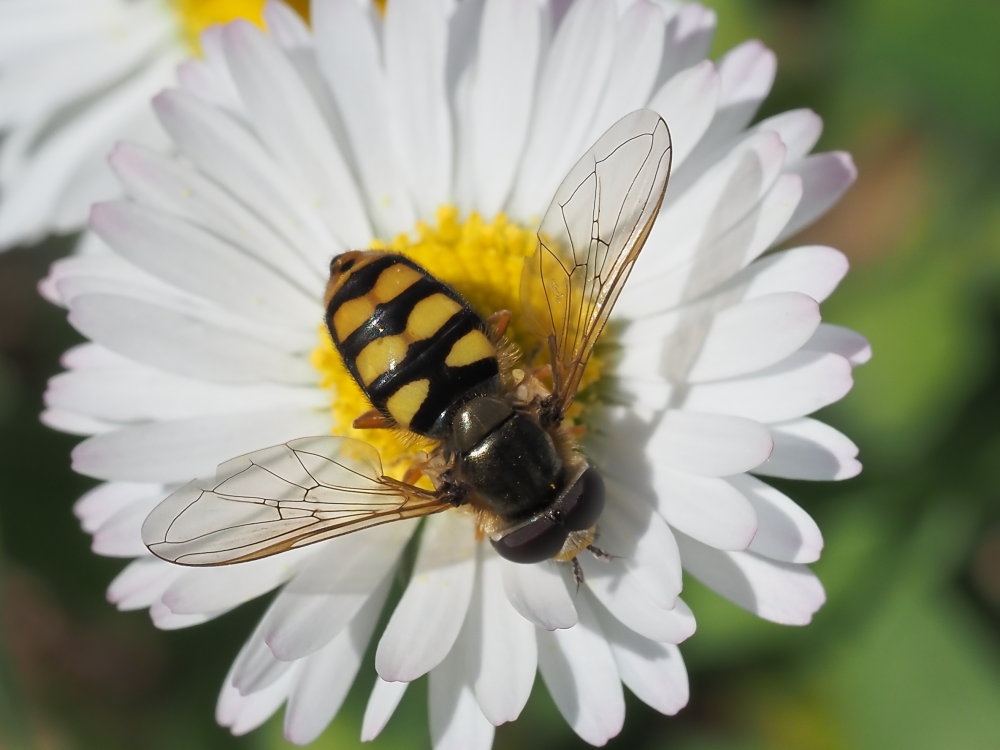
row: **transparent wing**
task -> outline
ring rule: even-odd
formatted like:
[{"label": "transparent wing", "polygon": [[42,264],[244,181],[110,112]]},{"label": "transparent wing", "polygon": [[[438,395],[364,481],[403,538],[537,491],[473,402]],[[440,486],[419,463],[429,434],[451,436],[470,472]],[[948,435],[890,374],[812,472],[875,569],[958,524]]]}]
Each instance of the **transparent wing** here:
[{"label": "transparent wing", "polygon": [[537,336],[547,342],[553,373],[555,406],[562,415],[574,398],[588,360],[659,211],[669,175],[672,149],[669,131],[661,116],[650,110],[636,110],[612,125],[569,171],[557,191],[539,226],[537,251],[526,260],[521,282],[522,314]]},{"label": "transparent wing", "polygon": [[447,501],[441,501],[434,492],[383,477],[378,451],[363,441],[334,437],[303,438],[238,457],[221,464],[213,479],[192,481],[166,498],[149,514],[142,527],[142,539],[153,554],[170,562],[196,566],[229,564],[260,558],[380,524],[432,514],[452,507]]}]

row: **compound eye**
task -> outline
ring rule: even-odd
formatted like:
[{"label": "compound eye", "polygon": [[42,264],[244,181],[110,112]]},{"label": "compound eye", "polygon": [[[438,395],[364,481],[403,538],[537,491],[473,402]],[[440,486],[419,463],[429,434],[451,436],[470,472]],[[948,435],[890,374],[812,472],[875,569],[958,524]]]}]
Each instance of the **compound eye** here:
[{"label": "compound eye", "polygon": [[531,520],[507,533],[498,539],[490,540],[493,546],[501,557],[516,563],[536,563],[552,558],[560,551],[568,535],[568,531],[558,522],[550,518],[543,516]]},{"label": "compound eye", "polygon": [[563,527],[570,531],[580,531],[591,528],[598,520],[603,510],[605,494],[604,482],[599,472],[592,467],[588,467],[563,497],[560,518]]}]

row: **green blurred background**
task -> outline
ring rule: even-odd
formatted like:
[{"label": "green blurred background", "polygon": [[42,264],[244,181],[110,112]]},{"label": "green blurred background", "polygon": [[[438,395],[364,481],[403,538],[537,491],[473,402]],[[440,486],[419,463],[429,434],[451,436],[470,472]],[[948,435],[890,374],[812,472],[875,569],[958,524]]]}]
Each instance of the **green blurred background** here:
[{"label": "green blurred background", "polygon": [[[691,674],[692,702],[678,717],[667,718],[630,699],[625,730],[610,746],[684,750],[1000,748],[1000,537],[996,474],[1000,468],[1000,194],[1000,57],[995,50],[1000,4],[991,0],[709,0],[720,11],[715,56],[748,37],[761,38],[779,54],[778,79],[761,115],[806,106],[821,112],[827,125],[819,148],[851,150],[861,171],[857,184],[833,212],[795,241],[835,245],[849,255],[854,269],[824,309],[824,318],[868,335],[876,352],[847,399],[823,415],[862,446],[863,476],[840,484],[787,483],[782,486],[818,518],[827,547],[818,568],[830,598],[809,628],[793,629],[762,622],[690,582],[684,596],[698,615],[699,632],[682,646]],[[72,242],[63,240],[0,257],[0,748],[282,748],[280,717],[246,738],[232,738],[214,724],[213,709],[221,679],[265,604],[259,601],[206,626],[159,633],[142,613],[118,613],[104,599],[104,589],[123,562],[94,556],[69,507],[93,483],[69,472],[67,455],[77,439],[47,430],[38,423],[42,392],[63,351],[78,340],[60,311],[40,301],[34,288],[52,261],[70,251]],[[538,682],[522,720],[499,729],[495,747],[582,748]],[[422,684],[413,687],[375,748],[427,747],[426,691]],[[355,748],[370,678],[364,677],[316,748]]]}]

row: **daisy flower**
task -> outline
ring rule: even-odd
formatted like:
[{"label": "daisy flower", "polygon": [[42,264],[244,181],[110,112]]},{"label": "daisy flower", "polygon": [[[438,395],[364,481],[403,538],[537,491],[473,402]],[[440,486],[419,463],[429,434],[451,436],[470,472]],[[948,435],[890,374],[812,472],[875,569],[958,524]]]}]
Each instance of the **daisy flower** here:
[{"label": "daisy flower", "polygon": [[[383,18],[360,0],[322,0],[312,4],[312,30],[280,2],[264,9],[270,36],[241,21],[203,38],[204,58],[183,63],[177,88],[156,96],[153,110],[172,144],[166,153],[126,142],[109,159],[127,197],[94,207],[90,226],[114,251],[57,262],[42,290],[67,308],[70,322],[91,341],[70,351],[47,392],[46,423],[88,437],[72,454],[75,470],[104,481],[75,507],[99,554],[134,558],[111,585],[108,598],[123,610],[147,608],[159,628],[195,626],[276,588],[276,595],[223,682],[216,718],[236,734],[250,731],[284,705],[285,736],[306,744],[324,731],[356,677],[372,685],[361,738],[377,736],[413,680],[429,675],[429,727],[435,747],[489,748],[497,725],[518,718],[538,673],[568,724],[585,742],[602,745],[624,725],[624,687],[661,713],[674,714],[688,701],[687,675],[677,645],[695,631],[695,617],[680,597],[683,570],[737,605],[775,623],[805,625],[824,601],[823,588],[806,564],[817,560],[823,541],[814,521],[766,478],[841,479],[858,473],[857,449],[846,437],[808,414],[845,396],[869,345],[850,330],[821,322],[818,307],[847,271],[844,255],[825,246],[794,247],[764,254],[830,208],[856,175],[845,153],[810,154],[822,127],[814,112],[793,110],[751,125],[776,73],[774,55],[758,42],[744,43],[715,62],[706,59],[716,17],[696,3],[513,0],[390,2]],[[538,224],[565,173],[608,126],[640,106],[661,114],[672,131],[673,170],[665,201],[567,418],[607,486],[598,544],[612,559],[581,554],[582,583],[567,563],[516,564],[500,558],[466,513],[455,511],[384,525],[263,559],[213,568],[183,567],[154,558],[141,541],[142,522],[168,493],[233,457],[308,436],[343,435],[374,443],[389,474],[400,477],[420,447],[387,430],[355,430],[351,422],[370,408],[325,334],[323,297],[331,258],[349,249],[386,248],[405,255],[460,292],[481,315],[512,309],[511,335],[525,353],[542,345],[519,326],[521,268],[536,246]],[[378,641],[373,666],[363,660],[371,641]],[[391,584],[402,575],[407,583],[397,598]]]},{"label": "daisy flower", "polygon": [[[51,232],[70,233],[84,228],[91,203],[116,196],[116,182],[105,161],[116,140],[124,136],[156,146],[168,144],[148,106],[150,98],[172,82],[175,68],[189,53],[199,50],[198,35],[208,26],[243,17],[260,23],[264,0],[0,0],[0,250],[36,240]],[[291,4],[304,11],[307,0],[298,0]]]}]

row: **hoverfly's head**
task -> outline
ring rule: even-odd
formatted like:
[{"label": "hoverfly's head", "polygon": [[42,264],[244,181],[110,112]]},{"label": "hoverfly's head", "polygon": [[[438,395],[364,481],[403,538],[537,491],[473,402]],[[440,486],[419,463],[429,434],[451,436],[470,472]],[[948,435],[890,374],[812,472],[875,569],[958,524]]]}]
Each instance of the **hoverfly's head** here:
[{"label": "hoverfly's head", "polygon": [[595,525],[603,510],[605,494],[604,482],[597,470],[587,465],[548,508],[494,537],[490,540],[498,554],[508,560],[519,563],[535,563],[556,557],[570,559],[581,549],[564,550],[571,533],[587,531]]}]

